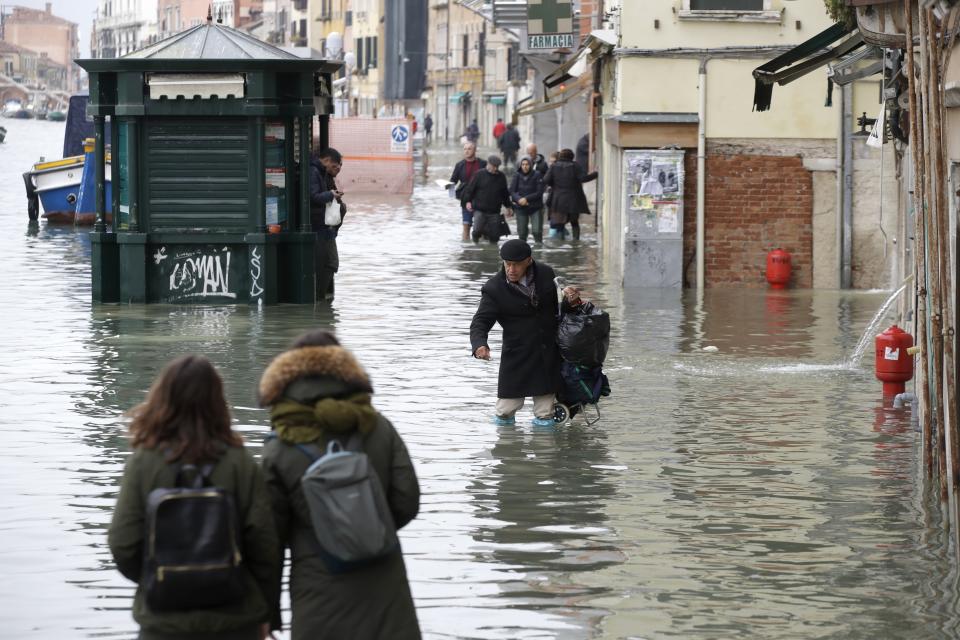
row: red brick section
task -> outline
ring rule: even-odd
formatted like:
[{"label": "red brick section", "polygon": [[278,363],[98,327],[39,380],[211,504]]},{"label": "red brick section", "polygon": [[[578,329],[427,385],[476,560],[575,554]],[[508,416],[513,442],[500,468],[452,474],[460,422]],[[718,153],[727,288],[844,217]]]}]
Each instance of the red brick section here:
[{"label": "red brick section", "polygon": [[[765,287],[766,253],[778,247],[790,252],[792,266],[791,287],[812,288],[812,240],[813,190],[811,173],[803,167],[801,158],[751,155],[708,155],[706,160],[705,257],[705,284],[710,287],[736,286]],[[696,286],[695,250],[696,246],[696,149],[687,149],[685,158],[684,215],[684,250],[685,284]]]}]

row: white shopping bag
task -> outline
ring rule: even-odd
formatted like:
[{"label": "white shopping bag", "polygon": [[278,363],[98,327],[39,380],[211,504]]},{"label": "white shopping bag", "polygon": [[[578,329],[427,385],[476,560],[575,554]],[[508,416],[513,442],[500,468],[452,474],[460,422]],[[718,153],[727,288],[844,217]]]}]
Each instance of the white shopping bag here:
[{"label": "white shopping bag", "polygon": [[329,203],[325,205],[324,222],[325,226],[337,226],[341,224],[342,220],[340,210],[340,203],[335,199]]}]

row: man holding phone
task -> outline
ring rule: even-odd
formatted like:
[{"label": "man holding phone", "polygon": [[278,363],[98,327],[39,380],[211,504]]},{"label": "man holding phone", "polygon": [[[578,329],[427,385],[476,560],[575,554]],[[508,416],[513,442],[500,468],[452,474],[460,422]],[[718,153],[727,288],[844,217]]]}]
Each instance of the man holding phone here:
[{"label": "man holding phone", "polygon": [[[334,277],[339,268],[339,259],[336,239],[346,213],[347,208],[342,199],[344,194],[337,186],[335,180],[342,167],[342,156],[335,148],[326,148],[311,158],[310,186],[311,202],[310,210],[312,227],[315,233],[315,288],[317,301],[329,300],[334,297]],[[335,224],[328,224],[327,216],[327,205],[335,201],[339,206],[339,222]]]}]

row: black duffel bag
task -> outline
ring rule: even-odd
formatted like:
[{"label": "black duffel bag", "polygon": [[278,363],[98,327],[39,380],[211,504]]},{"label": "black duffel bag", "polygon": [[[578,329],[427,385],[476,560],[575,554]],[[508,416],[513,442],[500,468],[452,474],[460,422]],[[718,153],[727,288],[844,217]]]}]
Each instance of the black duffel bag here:
[{"label": "black duffel bag", "polygon": [[602,366],[609,347],[610,321],[608,314],[592,303],[586,302],[563,314],[560,320],[557,337],[557,342],[564,361],[590,368]]}]

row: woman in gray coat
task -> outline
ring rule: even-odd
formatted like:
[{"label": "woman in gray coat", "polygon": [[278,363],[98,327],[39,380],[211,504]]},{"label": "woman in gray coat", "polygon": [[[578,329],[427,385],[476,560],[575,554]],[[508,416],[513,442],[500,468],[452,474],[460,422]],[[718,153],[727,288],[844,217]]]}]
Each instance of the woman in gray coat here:
[{"label": "woman in gray coat", "polygon": [[[419,508],[419,485],[407,449],[391,423],[371,406],[372,385],[366,373],[351,353],[342,347],[331,333],[317,330],[300,337],[291,349],[277,356],[263,373],[259,388],[260,405],[270,407],[273,432],[263,450],[263,465],[281,545],[291,549],[290,591],[292,606],[292,640],[351,639],[417,640],[421,637],[401,549],[369,565],[341,573],[331,573],[320,556],[300,478],[313,460],[295,445],[313,444],[324,450],[333,437],[345,442],[355,431],[361,435],[362,448],[379,478],[397,530],[415,518]],[[271,629],[281,629],[279,599],[272,603]]]}]

